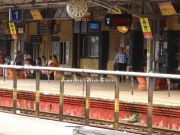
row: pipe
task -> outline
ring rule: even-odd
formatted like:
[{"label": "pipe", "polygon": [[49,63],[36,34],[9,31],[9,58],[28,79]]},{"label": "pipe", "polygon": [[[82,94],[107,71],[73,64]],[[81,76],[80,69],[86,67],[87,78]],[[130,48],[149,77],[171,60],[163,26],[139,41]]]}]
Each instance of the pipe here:
[{"label": "pipe", "polygon": [[180,79],[180,75],[172,74],[166,74],[154,73],[148,72],[150,73],[138,72],[132,72],[116,71],[99,70],[85,69],[70,68],[54,67],[50,67],[34,66],[22,66],[10,65],[6,65],[0,64],[0,68],[18,69],[29,70],[42,70],[59,71],[66,72],[81,73],[85,73],[98,74],[115,75],[133,76],[135,76],[149,77],[156,78],[165,78],[176,79]]},{"label": "pipe", "polygon": [[[118,10],[112,6],[111,6],[108,4],[103,3],[98,0],[92,0],[92,2],[96,4],[97,5],[98,5],[107,9],[110,9],[116,11]],[[125,8],[121,6],[119,6],[120,9],[132,15],[133,16],[138,18],[141,17],[140,15],[132,13],[132,11]]]}]

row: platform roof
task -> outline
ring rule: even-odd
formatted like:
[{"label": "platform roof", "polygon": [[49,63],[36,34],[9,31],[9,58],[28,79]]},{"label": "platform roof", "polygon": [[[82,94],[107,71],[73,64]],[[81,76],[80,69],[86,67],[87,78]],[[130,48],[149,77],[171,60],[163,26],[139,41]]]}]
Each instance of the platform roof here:
[{"label": "platform roof", "polygon": [[[180,0],[87,0],[89,9],[90,12],[93,11],[94,11],[95,7],[97,12],[98,10],[103,11],[103,14],[107,12],[107,9],[114,8],[115,6],[119,8],[125,13],[133,14],[135,16],[139,16],[137,17],[144,16],[152,18],[156,18],[162,15],[161,14],[158,4],[158,2],[164,2],[168,1],[172,2],[178,14],[180,13]],[[66,5],[69,0],[0,0],[0,12],[5,14],[6,17],[8,13],[8,10],[11,8],[18,8],[26,10],[27,12],[26,16],[28,16],[28,17],[24,17],[25,20],[31,19],[33,18],[28,18],[30,16],[29,9],[46,9],[51,13],[55,14],[58,8],[59,10],[65,11],[64,9]],[[68,17],[67,13],[64,13],[66,17],[65,18],[65,19],[69,19],[69,15]],[[5,19],[1,17],[0,20],[7,20]]]}]

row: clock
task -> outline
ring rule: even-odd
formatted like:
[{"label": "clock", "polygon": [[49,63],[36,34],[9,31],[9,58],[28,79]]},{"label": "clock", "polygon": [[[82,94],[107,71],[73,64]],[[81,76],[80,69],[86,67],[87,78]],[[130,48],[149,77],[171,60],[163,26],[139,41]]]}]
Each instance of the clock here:
[{"label": "clock", "polygon": [[66,7],[67,12],[70,17],[76,19],[82,18],[87,12],[88,11],[88,7],[86,1],[84,0],[73,0],[69,1]]}]

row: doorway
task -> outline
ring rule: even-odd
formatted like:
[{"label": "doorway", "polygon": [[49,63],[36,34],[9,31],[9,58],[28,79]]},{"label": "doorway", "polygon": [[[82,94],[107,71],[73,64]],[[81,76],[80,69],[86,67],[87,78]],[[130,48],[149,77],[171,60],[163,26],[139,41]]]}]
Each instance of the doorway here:
[{"label": "doorway", "polygon": [[0,40],[0,50],[2,50],[3,54],[6,56],[7,55],[11,56],[11,40]]},{"label": "doorway", "polygon": [[109,47],[109,32],[101,32],[99,33],[88,33],[78,34],[74,34],[73,45],[73,66],[77,68],[84,68],[95,69],[99,69],[106,70],[107,68],[108,57]]},{"label": "doorway", "polygon": [[32,53],[34,53],[32,55],[33,61],[36,61],[39,56],[40,44],[38,43],[34,43],[32,44],[33,48],[32,51],[33,49]]},{"label": "doorway", "polygon": [[61,41],[63,42],[58,41],[54,41],[52,44],[52,54],[57,56],[57,58],[60,64],[66,65],[70,65],[70,52],[71,42],[69,41]]},{"label": "doorway", "polygon": [[167,72],[170,73],[174,73],[177,69],[177,68],[180,63],[180,31],[168,31],[168,46],[167,50],[168,48],[167,54],[168,52],[168,61]]},{"label": "doorway", "polygon": [[146,50],[144,50],[144,40],[142,31],[134,30],[132,31],[131,32],[131,38],[132,36],[131,41],[132,53],[131,57],[132,63],[132,71],[139,72],[141,71],[142,73],[144,70],[145,62],[146,56],[145,58],[146,54]]}]

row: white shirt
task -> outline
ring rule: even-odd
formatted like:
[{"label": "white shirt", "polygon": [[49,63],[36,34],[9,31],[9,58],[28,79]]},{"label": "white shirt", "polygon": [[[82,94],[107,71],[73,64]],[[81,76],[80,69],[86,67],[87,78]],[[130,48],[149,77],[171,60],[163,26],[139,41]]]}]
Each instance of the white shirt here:
[{"label": "white shirt", "polygon": [[30,63],[31,55],[29,54],[24,54],[23,56],[24,60],[24,64],[29,65]]}]

